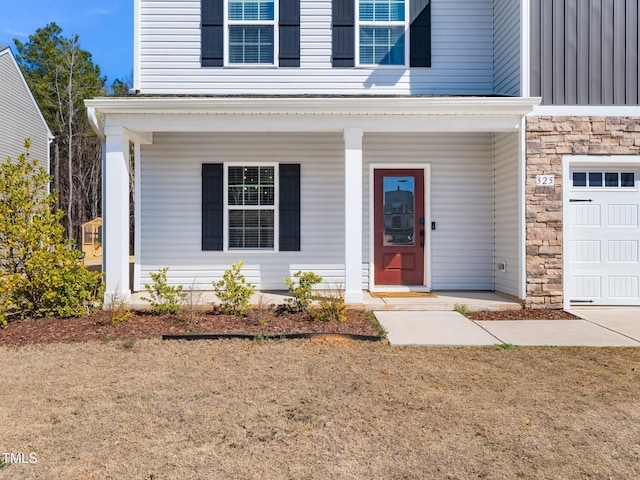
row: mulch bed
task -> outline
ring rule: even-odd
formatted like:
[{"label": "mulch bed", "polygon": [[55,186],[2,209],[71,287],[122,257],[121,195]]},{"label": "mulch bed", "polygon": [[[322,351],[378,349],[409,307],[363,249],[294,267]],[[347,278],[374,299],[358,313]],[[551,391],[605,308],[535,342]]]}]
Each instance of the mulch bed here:
[{"label": "mulch bed", "polygon": [[125,321],[112,322],[108,312],[102,311],[90,316],[63,319],[53,318],[29,319],[11,322],[6,328],[0,329],[0,346],[19,346],[31,344],[48,343],[82,342],[96,340],[160,338],[167,335],[230,334],[248,334],[267,338],[273,336],[304,333],[321,334],[343,334],[349,336],[382,337],[381,331],[377,327],[370,311],[352,309],[347,311],[347,320],[343,322],[330,322],[314,321],[309,315],[302,313],[292,313],[279,314],[271,309],[263,310],[255,309],[246,317],[226,315],[212,311],[195,312],[191,319],[176,315],[155,315],[149,312],[138,311]]},{"label": "mulch bed", "polygon": [[535,309],[527,308],[529,309],[489,311],[491,310],[473,311],[467,313],[466,317],[472,320],[577,320],[581,318],[563,310],[539,309]]}]

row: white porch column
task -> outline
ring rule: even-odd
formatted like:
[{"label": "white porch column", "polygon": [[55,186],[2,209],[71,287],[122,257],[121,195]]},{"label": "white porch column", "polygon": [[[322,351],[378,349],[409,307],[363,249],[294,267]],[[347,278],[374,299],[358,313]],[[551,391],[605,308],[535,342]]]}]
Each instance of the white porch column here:
[{"label": "white porch column", "polygon": [[362,188],[362,146],[363,128],[344,128],[345,154],[345,303],[363,303],[362,282],[362,217],[363,213]]},{"label": "white porch column", "polygon": [[103,156],[103,269],[105,276],[105,301],[110,301],[116,293],[124,301],[130,297],[129,265],[129,140],[123,128],[119,127],[105,127],[106,146]]}]

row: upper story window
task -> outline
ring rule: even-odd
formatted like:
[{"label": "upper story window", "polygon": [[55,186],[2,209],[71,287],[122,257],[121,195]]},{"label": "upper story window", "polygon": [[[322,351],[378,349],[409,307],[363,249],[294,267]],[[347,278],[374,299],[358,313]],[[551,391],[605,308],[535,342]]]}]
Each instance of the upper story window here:
[{"label": "upper story window", "polygon": [[332,67],[344,68],[360,66],[365,67],[383,65],[414,68],[431,67],[431,0],[332,0]]},{"label": "upper story window", "polygon": [[300,0],[201,0],[201,66],[206,67],[217,67],[247,65],[259,66],[300,67]]},{"label": "upper story window", "polygon": [[405,0],[360,0],[358,10],[359,64],[364,65],[402,65],[406,64],[405,53],[405,41],[407,29]]},{"label": "upper story window", "polygon": [[229,0],[227,16],[228,34],[228,64],[265,64],[270,65],[274,64],[275,52],[275,32],[276,28],[274,0]]}]

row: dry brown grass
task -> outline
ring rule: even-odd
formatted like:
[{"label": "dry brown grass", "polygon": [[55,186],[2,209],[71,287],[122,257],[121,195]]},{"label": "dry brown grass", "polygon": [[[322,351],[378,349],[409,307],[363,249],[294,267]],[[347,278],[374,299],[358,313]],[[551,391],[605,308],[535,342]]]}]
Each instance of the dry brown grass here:
[{"label": "dry brown grass", "polygon": [[36,452],[38,463],[0,467],[0,479],[29,478],[54,479],[426,479],[517,479],[640,479],[640,349],[544,348],[493,349],[489,348],[394,348],[383,344],[300,340],[259,343],[237,340],[206,342],[165,342],[141,339],[131,344],[116,340],[105,343],[52,344],[0,349],[3,367],[0,371],[0,452]]}]

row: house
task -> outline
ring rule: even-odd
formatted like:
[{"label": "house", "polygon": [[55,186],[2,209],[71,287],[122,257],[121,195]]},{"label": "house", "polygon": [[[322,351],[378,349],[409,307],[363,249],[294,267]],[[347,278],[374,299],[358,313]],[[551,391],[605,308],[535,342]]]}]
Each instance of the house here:
[{"label": "house", "polygon": [[20,70],[11,50],[8,46],[0,46],[0,161],[4,161],[8,158],[16,160],[18,156],[25,153],[24,142],[26,138],[31,138],[30,154],[32,159],[37,159],[45,170],[49,173],[50,157],[49,145],[53,137]]},{"label": "house", "polygon": [[[121,98],[95,98],[86,102],[94,127],[104,140],[104,258],[107,292],[139,290],[153,272],[168,265],[171,283],[208,288],[234,262],[245,261],[244,273],[259,289],[283,289],[283,278],[299,270],[311,270],[344,289],[346,302],[361,303],[364,290],[487,290],[501,292],[534,307],[567,308],[572,301],[599,304],[639,304],[640,110],[638,106],[638,0],[135,0],[134,95]],[[135,262],[132,280],[128,268],[128,154],[130,141],[135,149]]]}]

